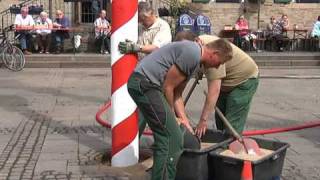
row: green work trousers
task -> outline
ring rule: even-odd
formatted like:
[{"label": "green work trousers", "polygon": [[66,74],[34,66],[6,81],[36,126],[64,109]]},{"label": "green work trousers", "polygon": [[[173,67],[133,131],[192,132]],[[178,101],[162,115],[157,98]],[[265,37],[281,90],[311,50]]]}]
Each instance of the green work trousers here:
[{"label": "green work trousers", "polygon": [[143,116],[148,125],[153,132],[154,142],[153,148],[153,152],[154,162],[152,170],[152,180],[174,180],[176,172],[176,166],[179,158],[182,153],[183,145],[183,138],[181,130],[179,126],[176,121],[175,116],[165,98],[162,92],[160,87],[150,82],[142,75],[138,73],[133,73],[129,79],[128,84],[128,91],[130,95],[137,105],[140,112]]},{"label": "green work trousers", "polygon": [[[225,116],[228,120],[230,123],[238,133],[242,133],[244,129],[250,106],[253,96],[255,93],[257,89],[259,82],[259,78],[250,78],[250,79],[232,89],[232,91],[225,93],[227,92],[220,92],[220,94],[217,102],[217,106]],[[225,130],[225,127],[221,119],[218,115],[219,114],[215,113],[216,125],[219,130]]]}]

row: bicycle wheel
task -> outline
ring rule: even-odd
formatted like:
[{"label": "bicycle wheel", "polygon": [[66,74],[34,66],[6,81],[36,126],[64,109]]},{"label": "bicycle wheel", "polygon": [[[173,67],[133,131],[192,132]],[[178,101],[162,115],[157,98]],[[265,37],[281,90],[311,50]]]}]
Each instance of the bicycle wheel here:
[{"label": "bicycle wheel", "polygon": [[25,65],[25,58],[23,53],[18,47],[14,46],[8,46],[4,48],[2,54],[2,58],[4,63],[7,68],[13,71],[19,71],[23,69]]}]

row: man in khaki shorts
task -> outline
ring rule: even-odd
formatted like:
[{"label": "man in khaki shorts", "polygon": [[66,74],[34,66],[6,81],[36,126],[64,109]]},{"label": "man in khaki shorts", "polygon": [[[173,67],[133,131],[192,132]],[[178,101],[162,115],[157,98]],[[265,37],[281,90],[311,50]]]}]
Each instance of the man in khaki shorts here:
[{"label": "man in khaki shorts", "polygon": [[[258,67],[252,58],[236,46],[231,44],[233,52],[233,58],[217,69],[215,68],[210,68],[206,73],[208,88],[208,92],[199,122],[196,129],[196,135],[201,136],[206,132],[209,115],[216,105],[223,113],[238,133],[242,133],[248,114],[253,96],[257,89],[259,82],[259,72]],[[202,35],[198,37],[188,32],[183,32],[177,35],[176,40],[181,40],[183,39],[200,41],[204,44],[217,40],[220,37],[209,35]],[[215,115],[217,129],[225,130],[224,125],[219,116]]]}]

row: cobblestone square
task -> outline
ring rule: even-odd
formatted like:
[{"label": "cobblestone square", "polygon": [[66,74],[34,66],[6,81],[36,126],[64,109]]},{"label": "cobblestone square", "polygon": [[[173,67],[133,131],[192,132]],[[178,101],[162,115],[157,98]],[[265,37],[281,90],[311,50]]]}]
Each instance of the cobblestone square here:
[{"label": "cobblestone square", "polygon": [[[106,170],[105,165],[101,164],[98,157],[111,148],[111,131],[102,127],[95,122],[95,114],[110,96],[111,84],[111,73],[110,69],[97,68],[75,69],[70,68],[56,69],[43,68],[39,69],[26,69],[16,73],[0,68],[0,179],[78,179],[134,179],[134,177],[127,174],[119,175],[119,172],[111,172]],[[246,129],[258,129],[289,126],[299,124],[313,120],[319,120],[320,94],[320,69],[262,69],[260,85],[254,98]],[[262,136],[264,138],[288,142],[291,146],[287,151],[282,177],[283,180],[320,180],[320,128],[313,128],[297,131]],[[207,89],[204,79],[195,90],[187,107],[188,112],[192,120],[196,122],[200,115],[204,99],[203,90]]]}]

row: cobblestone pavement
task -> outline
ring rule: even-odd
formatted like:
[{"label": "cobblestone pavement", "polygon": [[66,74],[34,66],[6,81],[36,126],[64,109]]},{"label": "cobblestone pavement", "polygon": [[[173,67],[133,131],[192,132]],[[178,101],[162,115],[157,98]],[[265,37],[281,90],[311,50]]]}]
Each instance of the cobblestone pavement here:
[{"label": "cobblestone pavement", "polygon": [[[112,171],[100,162],[102,156],[110,147],[111,135],[110,130],[104,129],[96,123],[94,117],[98,109],[110,95],[110,70],[96,69],[28,69],[15,73],[2,68],[0,72],[0,179],[86,179],[130,179],[137,171],[133,169],[126,171]],[[262,78],[259,89],[253,103],[248,122],[247,129],[257,129],[291,125],[311,120],[320,119],[319,109],[320,105],[320,70],[313,69],[303,70],[276,70],[264,69],[261,73]],[[320,127],[306,130],[264,136],[266,138],[288,142],[291,146],[287,151],[282,180],[320,180]],[[196,120],[199,116],[203,99],[203,89],[205,89],[205,82],[201,82],[192,96],[187,109],[192,119]],[[292,79],[287,77],[270,78],[274,75],[278,76],[286,75],[303,77],[308,79]],[[135,179],[143,179],[144,175],[141,175]]]}]

